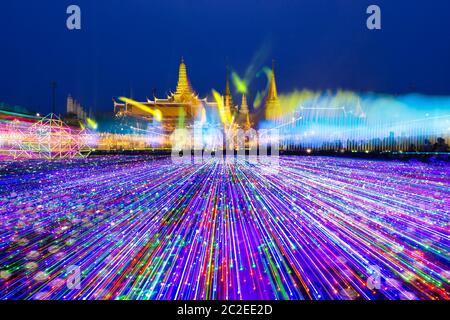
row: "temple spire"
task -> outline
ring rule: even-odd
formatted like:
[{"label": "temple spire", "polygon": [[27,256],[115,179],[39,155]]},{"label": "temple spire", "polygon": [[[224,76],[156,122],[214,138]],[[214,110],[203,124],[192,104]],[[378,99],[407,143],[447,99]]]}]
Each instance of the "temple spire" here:
[{"label": "temple spire", "polygon": [[191,100],[194,95],[194,94],[187,76],[187,70],[185,62],[184,64],[184,59],[182,56],[179,68],[179,73],[177,85],[175,94],[173,96],[174,100],[178,101]]},{"label": "temple spire", "polygon": [[278,99],[276,83],[275,78],[275,72],[274,59],[272,62],[272,67],[271,78],[268,95],[268,99],[269,99],[273,100]]},{"label": "temple spire", "polygon": [[229,79],[229,70],[227,65],[226,72],[226,84],[225,95],[231,96],[231,93]]},{"label": "temple spire", "polygon": [[240,113],[245,115],[249,113],[249,110],[246,96],[244,93],[242,96],[242,100],[240,109]]},{"label": "temple spire", "polygon": [[244,95],[243,93],[242,98],[240,109],[239,111],[241,115],[245,117],[245,122],[243,125],[243,126],[245,130],[249,130],[252,126],[252,124],[250,120],[249,109],[247,101],[247,98],[245,94]]},{"label": "temple spire", "polygon": [[265,109],[266,107],[266,117],[270,119],[278,118],[281,114],[281,107],[278,100],[277,88],[276,85],[275,74],[274,59],[272,62],[272,70],[270,80],[269,88],[266,100]]},{"label": "temple spire", "polygon": [[229,80],[229,70],[227,65],[226,72],[226,83],[224,99],[224,103],[225,111],[231,113],[232,110],[233,112],[234,107],[232,97]]}]

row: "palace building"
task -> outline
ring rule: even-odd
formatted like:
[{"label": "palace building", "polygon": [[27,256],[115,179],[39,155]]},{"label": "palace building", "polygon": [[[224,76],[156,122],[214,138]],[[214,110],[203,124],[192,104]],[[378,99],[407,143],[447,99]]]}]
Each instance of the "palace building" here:
[{"label": "palace building", "polygon": [[[150,123],[160,123],[164,131],[168,133],[172,132],[177,128],[189,128],[195,125],[196,122],[207,123],[210,125],[220,125],[221,120],[219,107],[223,107],[223,112],[230,116],[233,121],[232,125],[247,129],[252,127],[252,115],[248,104],[246,95],[242,96],[241,106],[236,105],[233,101],[227,69],[225,88],[225,93],[220,104],[216,101],[209,101],[207,97],[201,99],[192,87],[188,77],[186,65],[182,58],[179,67],[179,71],[178,80],[175,92],[170,93],[166,98],[158,98],[148,99],[143,102],[135,102],[128,99],[124,101],[118,102],[114,100],[114,113],[119,117],[130,117],[148,121]],[[279,106],[274,75],[272,74],[268,95],[266,99],[265,108],[269,116],[279,111]],[[159,110],[160,114],[159,120],[152,111]]]},{"label": "palace building", "polygon": [[[153,100],[147,98],[146,102],[139,102],[139,104],[154,110],[158,109],[161,113],[161,122],[162,126],[166,132],[172,132],[175,128],[182,127],[188,127],[194,125],[194,121],[205,121],[206,114],[210,114],[217,109],[217,102],[209,101],[205,98],[201,99],[194,91],[188,78],[186,64],[182,58],[179,68],[178,82],[175,93],[171,93],[164,99],[154,97]],[[154,122],[154,115],[139,107],[128,102],[121,103],[114,101],[114,111],[117,116],[126,116],[139,118]]]}]

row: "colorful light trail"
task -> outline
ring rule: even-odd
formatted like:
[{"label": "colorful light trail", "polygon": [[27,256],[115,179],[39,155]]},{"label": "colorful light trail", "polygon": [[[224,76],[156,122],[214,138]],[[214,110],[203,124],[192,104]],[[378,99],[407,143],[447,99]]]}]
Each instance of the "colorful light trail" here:
[{"label": "colorful light trail", "polygon": [[[241,160],[226,164],[212,160],[202,164],[173,164],[169,158],[146,156],[112,156],[59,161],[43,161],[1,162],[0,168],[0,299],[450,299],[450,231],[449,227],[450,167],[445,165],[389,161],[374,161],[318,157],[282,157],[279,172],[275,173]],[[82,272],[80,290],[66,287],[69,266],[78,266]],[[374,288],[371,281],[378,271],[382,285]]]}]

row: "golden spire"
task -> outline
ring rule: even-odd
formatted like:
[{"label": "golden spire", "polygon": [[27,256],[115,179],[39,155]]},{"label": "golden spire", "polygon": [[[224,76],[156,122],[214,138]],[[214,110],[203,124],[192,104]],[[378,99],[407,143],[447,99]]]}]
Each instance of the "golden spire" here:
[{"label": "golden spire", "polygon": [[173,95],[173,99],[176,101],[183,102],[192,100],[193,97],[194,99],[195,94],[191,87],[190,83],[187,76],[187,71],[186,66],[184,62],[184,58],[182,56],[179,68],[179,73],[176,91]]},{"label": "golden spire", "polygon": [[242,96],[242,100],[240,109],[240,113],[243,114],[248,114],[249,112],[249,110],[246,96],[244,93]]},{"label": "golden spire", "polygon": [[274,65],[274,61],[272,61],[272,69],[269,87],[268,93],[267,95],[265,109],[266,107],[266,117],[270,119],[273,119],[281,115],[281,108],[278,99],[276,84],[275,77]]},{"label": "golden spire", "polygon": [[227,95],[231,96],[231,93],[229,81],[229,70],[227,65],[226,74],[226,86],[225,95]]},{"label": "golden spire", "polygon": [[268,95],[268,99],[270,100],[274,100],[278,98],[277,93],[276,83],[275,78],[274,63],[274,59],[272,62],[272,67],[271,78]]},{"label": "golden spire", "polygon": [[226,112],[231,112],[232,108],[234,108],[231,91],[230,88],[229,80],[229,76],[228,65],[226,69],[227,70],[226,75],[226,84],[224,100],[224,105]]}]

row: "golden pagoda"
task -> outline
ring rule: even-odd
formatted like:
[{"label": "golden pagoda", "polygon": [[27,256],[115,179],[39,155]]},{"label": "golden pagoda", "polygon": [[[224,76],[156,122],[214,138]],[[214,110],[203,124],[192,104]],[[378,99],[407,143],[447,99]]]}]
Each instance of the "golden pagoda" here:
[{"label": "golden pagoda", "polygon": [[246,96],[244,93],[242,96],[242,100],[240,110],[239,109],[240,114],[247,115],[248,115],[249,111],[249,109]]},{"label": "golden pagoda", "polygon": [[230,87],[229,81],[229,77],[228,66],[227,68],[226,79],[226,83],[224,99],[224,108],[226,113],[231,115],[232,117],[235,112],[235,106],[234,106],[231,92]]},{"label": "golden pagoda", "polygon": [[185,103],[200,104],[198,97],[193,90],[187,76],[187,72],[186,65],[183,58],[181,58],[181,62],[179,68],[179,73],[177,85],[176,92],[171,94],[168,98],[169,101],[181,103]]},{"label": "golden pagoda", "polygon": [[281,114],[281,106],[278,99],[276,83],[275,79],[274,62],[272,62],[272,69],[270,81],[269,88],[265,104],[266,118],[269,119],[273,119],[277,118],[282,115]]},{"label": "golden pagoda", "polygon": [[252,126],[251,116],[247,100],[247,96],[243,93],[241,103],[238,110],[235,115],[234,122],[239,128],[246,130],[250,129]]}]

